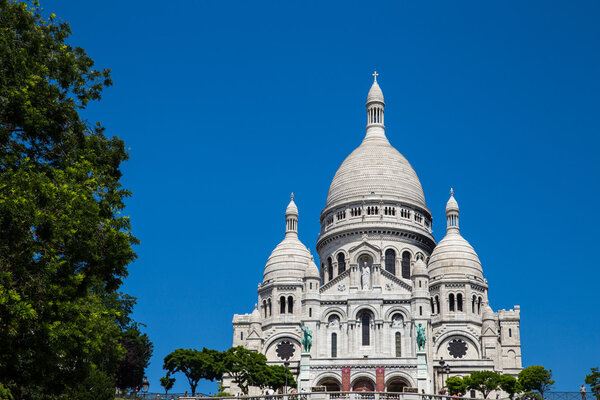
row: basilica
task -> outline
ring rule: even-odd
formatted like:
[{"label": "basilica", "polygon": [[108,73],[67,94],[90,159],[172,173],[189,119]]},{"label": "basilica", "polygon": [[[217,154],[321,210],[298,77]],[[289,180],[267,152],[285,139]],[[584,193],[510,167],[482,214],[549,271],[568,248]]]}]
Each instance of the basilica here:
[{"label": "basilica", "polygon": [[[257,286],[258,302],[250,314],[236,314],[233,318],[233,343],[265,354],[269,363],[287,365],[295,373],[301,390],[360,391],[439,393],[447,376],[461,376],[477,370],[491,370],[515,376],[521,370],[520,309],[492,311],[488,299],[488,286],[478,254],[463,236],[459,222],[459,206],[452,190],[446,206],[446,236],[437,244],[432,234],[432,218],[417,174],[403,155],[391,145],[386,135],[384,121],[385,101],[376,76],[366,98],[367,124],[363,141],[343,162],[333,177],[320,219],[321,229],[316,245],[318,263],[298,236],[299,211],[292,197],[285,211],[285,236],[272,252],[265,265],[262,283]],[[312,347],[303,348],[303,325],[312,333]],[[224,379],[225,390],[234,394],[239,391],[231,379]],[[417,331],[425,334],[424,346],[417,346]]]}]

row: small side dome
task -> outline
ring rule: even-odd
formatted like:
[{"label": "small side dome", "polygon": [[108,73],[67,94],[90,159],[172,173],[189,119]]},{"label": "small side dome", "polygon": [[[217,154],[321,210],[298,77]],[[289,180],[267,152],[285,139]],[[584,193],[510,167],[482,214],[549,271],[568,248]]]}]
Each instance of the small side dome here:
[{"label": "small side dome", "polygon": [[263,285],[273,280],[282,281],[297,281],[303,279],[311,257],[310,252],[303,243],[299,240],[297,232],[298,214],[298,209],[293,200],[293,193],[290,202],[286,210],[286,231],[285,238],[276,247],[272,252],[265,266],[263,277]]},{"label": "small side dome", "polygon": [[489,302],[488,301],[486,305],[484,308],[482,318],[484,321],[487,320],[494,320],[495,318],[495,317],[494,313],[489,304]]},{"label": "small side dome", "polygon": [[253,323],[260,323],[261,318],[260,317],[260,313],[259,313],[257,305],[255,303],[255,307],[253,311],[250,316],[250,322]]},{"label": "small side dome", "polygon": [[437,245],[431,255],[429,263],[429,275],[432,280],[437,277],[441,276],[448,277],[475,277],[483,282],[483,275],[481,263],[477,254],[471,245],[458,233],[448,233]]},{"label": "small side dome", "polygon": [[469,242],[461,236],[459,226],[459,208],[451,189],[451,196],[447,204],[446,210],[447,222],[447,231],[446,235],[437,245],[431,255],[429,263],[429,274],[432,279],[442,276],[447,277],[466,278],[475,278],[483,282],[483,273],[481,263],[477,254]]},{"label": "small side dome", "polygon": [[413,277],[422,276],[428,276],[427,267],[426,263],[424,261],[422,256],[418,257],[415,263],[413,268],[412,275]]},{"label": "small side dome", "polygon": [[314,257],[311,255],[310,261],[305,274],[305,278],[312,278],[321,280],[320,279],[320,274],[317,266],[314,261]]}]

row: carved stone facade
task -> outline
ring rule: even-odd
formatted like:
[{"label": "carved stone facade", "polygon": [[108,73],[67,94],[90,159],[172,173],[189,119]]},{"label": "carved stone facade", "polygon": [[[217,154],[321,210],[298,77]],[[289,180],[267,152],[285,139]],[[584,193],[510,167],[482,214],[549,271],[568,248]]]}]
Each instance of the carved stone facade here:
[{"label": "carved stone facade", "polygon": [[[443,359],[451,368],[450,375],[464,375],[476,370],[494,370],[515,375],[521,370],[520,324],[519,305],[514,310],[493,312],[488,302],[488,288],[478,256],[459,231],[459,207],[452,193],[446,207],[447,235],[436,245],[431,228],[432,220],[419,179],[409,163],[388,141],[383,122],[385,102],[376,78],[367,97],[367,124],[366,135],[361,145],[348,156],[336,173],[331,184],[326,205],[321,214],[321,232],[316,245],[320,262],[319,270],[310,252],[298,238],[298,210],[293,199],[286,210],[286,232],[284,240],[273,251],[265,267],[263,281],[258,287],[258,304],[251,314],[233,315],[233,343],[264,353],[270,363],[279,364],[289,361],[291,370],[298,371],[301,354],[301,320],[313,331],[309,374],[311,386],[326,386],[328,390],[360,390],[401,391],[405,387],[417,387],[428,392],[439,391],[443,385],[438,363]],[[418,383],[416,328],[420,322],[426,329],[425,355],[427,379]],[[239,389],[226,378],[227,391],[236,393]]]}]

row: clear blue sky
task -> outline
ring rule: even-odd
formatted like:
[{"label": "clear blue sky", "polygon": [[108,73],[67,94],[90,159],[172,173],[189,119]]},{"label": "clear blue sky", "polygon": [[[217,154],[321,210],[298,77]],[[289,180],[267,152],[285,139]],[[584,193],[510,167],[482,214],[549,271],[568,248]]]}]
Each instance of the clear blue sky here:
[{"label": "clear blue sky", "polygon": [[[90,106],[86,115],[126,141],[132,159],[124,166],[124,185],[134,192],[126,208],[140,243],[124,289],[139,299],[134,317],[145,324],[156,349],[148,373],[152,390],[159,390],[163,357],[176,348],[229,348],[232,340],[232,314],[250,312],[256,301],[256,288],[271,250],[284,236],[284,210],[293,190],[300,213],[300,237],[315,255],[320,215],[334,171],[364,137],[366,95],[376,67],[386,100],[386,123],[389,140],[410,161],[420,177],[434,220],[435,239],[440,240],[445,232],[444,207],[452,185],[461,208],[461,230],[481,257],[493,310],[520,305],[523,365],[541,364],[554,371],[557,390],[576,391],[591,367],[600,365],[598,228],[600,224],[600,121],[600,1],[355,2],[164,1],[89,1],[42,0],[42,7],[71,23],[74,33],[70,41],[87,49],[100,67],[111,67],[115,84],[98,104]],[[175,390],[187,390],[185,378],[179,375]],[[215,391],[216,383],[201,384],[200,391]]]}]

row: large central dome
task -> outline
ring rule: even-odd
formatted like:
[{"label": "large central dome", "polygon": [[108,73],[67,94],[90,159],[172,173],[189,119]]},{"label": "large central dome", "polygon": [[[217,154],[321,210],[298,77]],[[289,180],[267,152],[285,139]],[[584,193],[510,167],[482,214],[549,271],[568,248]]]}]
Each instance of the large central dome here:
[{"label": "large central dome", "polygon": [[369,140],[365,139],[362,144],[347,157],[337,171],[330,185],[327,200],[327,207],[337,204],[362,199],[366,196],[372,195],[408,203],[426,210],[425,197],[418,176],[406,158],[392,146],[387,139]]},{"label": "large central dome", "polygon": [[412,205],[427,211],[423,189],[416,173],[406,158],[391,145],[386,137],[383,118],[385,105],[381,89],[375,80],[368,94],[367,103],[368,122],[366,135],[361,145],[357,148],[346,158],[337,171],[331,183],[328,194],[326,209],[336,205],[363,199],[369,196],[391,200]]}]

